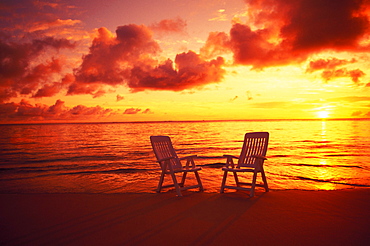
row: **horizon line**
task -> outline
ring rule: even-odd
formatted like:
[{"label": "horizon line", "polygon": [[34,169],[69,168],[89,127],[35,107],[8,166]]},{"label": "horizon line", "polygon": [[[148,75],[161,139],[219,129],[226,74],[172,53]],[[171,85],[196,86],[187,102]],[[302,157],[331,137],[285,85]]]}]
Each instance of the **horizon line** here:
[{"label": "horizon line", "polygon": [[131,124],[142,123],[178,123],[185,122],[183,123],[192,122],[197,122],[195,123],[204,122],[220,122],[253,121],[342,121],[349,120],[358,121],[363,121],[370,120],[370,118],[313,118],[311,119],[232,119],[224,120],[218,119],[220,120],[170,120],[148,121],[62,121],[54,121],[44,122],[40,121],[28,122],[0,122],[0,125],[31,125],[54,124],[128,124],[133,123]]}]

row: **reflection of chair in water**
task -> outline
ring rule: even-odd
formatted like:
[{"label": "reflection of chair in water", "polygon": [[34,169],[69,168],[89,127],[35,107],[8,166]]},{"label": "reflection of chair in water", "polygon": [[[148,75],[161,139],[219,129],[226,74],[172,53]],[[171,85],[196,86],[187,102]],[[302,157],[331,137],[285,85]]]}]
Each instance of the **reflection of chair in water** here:
[{"label": "reflection of chair in water", "polygon": [[[173,147],[170,137],[166,136],[151,136],[150,138],[152,147],[158,162],[160,165],[162,170],[157,190],[158,194],[162,188],[175,187],[178,196],[182,196],[181,191],[182,190],[197,188],[201,191],[203,191],[203,188],[198,172],[201,168],[195,166],[194,159],[196,155],[189,156],[181,158],[178,157]],[[188,172],[193,172],[197,180],[198,184],[196,185],[186,187],[184,186],[186,177]],[[173,184],[167,185],[163,185],[164,178],[167,173],[172,177]],[[176,173],[183,173],[182,178],[180,183],[177,182]],[[186,165],[184,168],[181,163],[181,160],[186,160]]]},{"label": "reflection of chair in water", "polygon": [[[263,166],[267,150],[269,138],[269,132],[254,132],[252,133],[246,133],[245,136],[243,145],[240,156],[238,157],[230,155],[224,155],[227,159],[226,166],[222,168],[224,174],[221,186],[220,192],[223,193],[225,188],[241,190],[246,190],[250,191],[250,197],[254,197],[254,191],[256,186],[260,187],[264,187],[266,192],[269,191],[267,182]],[[250,183],[240,182],[238,177],[238,173],[249,172],[253,173],[252,182]],[[232,172],[237,186],[230,186],[226,185],[226,181],[228,174],[228,172]],[[257,174],[261,173],[263,184],[256,184]],[[233,159],[237,159],[238,160],[237,164],[234,164]],[[251,186],[250,188],[244,187],[241,185],[246,185]]]}]

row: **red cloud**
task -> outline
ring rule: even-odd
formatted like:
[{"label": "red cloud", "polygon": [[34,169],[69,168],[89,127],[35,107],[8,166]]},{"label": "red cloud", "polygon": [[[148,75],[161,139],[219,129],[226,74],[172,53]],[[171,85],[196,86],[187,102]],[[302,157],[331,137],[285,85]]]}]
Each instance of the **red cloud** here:
[{"label": "red cloud", "polygon": [[158,61],[149,57],[155,57],[160,51],[159,46],[153,39],[150,31],[146,26],[130,25],[117,27],[116,36],[112,35],[106,28],[100,28],[98,37],[94,39],[89,54],[83,57],[83,62],[79,68],[75,70],[75,82],[69,86],[68,94],[90,94],[95,95],[105,85],[126,85],[134,91],[140,91],[149,89],[154,90],[169,90],[178,91],[207,84],[221,81],[225,72],[222,68],[224,61],[221,57],[208,61],[203,60],[200,56],[191,51],[177,55],[175,61],[175,67],[170,59],[158,65]]},{"label": "red cloud", "polygon": [[116,31],[116,37],[111,34],[106,28],[100,28],[98,37],[94,39],[89,54],[84,56],[82,64],[75,72],[76,82],[91,83],[104,83],[114,85],[122,83],[124,76],[124,70],[131,67],[131,64],[140,63],[146,63],[151,61],[146,57],[149,55],[155,56],[159,51],[159,45],[153,40],[149,29],[144,26],[132,25],[118,27]]},{"label": "red cloud", "polygon": [[23,99],[20,103],[4,103],[0,104],[0,115],[1,121],[5,122],[10,121],[27,121],[50,120],[97,120],[100,118],[106,118],[117,113],[110,109],[105,109],[99,106],[93,107],[88,107],[83,105],[79,105],[72,108],[69,108],[65,106],[63,101],[57,100],[55,104],[51,106],[40,104],[33,105]]},{"label": "red cloud", "polygon": [[319,59],[314,61],[310,61],[309,66],[307,69],[307,72],[313,72],[318,70],[329,69],[335,69],[336,67],[352,63],[355,63],[356,61],[355,59],[349,60],[333,58],[329,59]]},{"label": "red cloud", "polygon": [[356,83],[360,82],[359,81],[359,78],[363,77],[365,74],[364,72],[358,69],[354,70],[348,70],[344,68],[340,69],[334,70],[326,70],[322,72],[322,77],[327,81],[331,80],[332,78],[345,77],[351,77],[352,81]]},{"label": "red cloud", "polygon": [[359,79],[365,75],[365,74],[362,70],[358,69],[353,70],[349,70],[345,68],[336,69],[337,67],[351,63],[355,63],[356,61],[355,59],[349,60],[340,59],[334,58],[330,58],[332,59],[319,59],[315,61],[310,61],[309,66],[306,71],[311,73],[316,71],[319,70],[324,70],[321,74],[322,78],[326,81],[328,81],[334,78],[343,77],[351,77],[352,81],[357,84],[358,82],[359,84]]},{"label": "red cloud", "polygon": [[0,103],[19,94],[31,94],[41,87],[46,83],[48,83],[51,76],[60,72],[62,67],[60,60],[56,59],[43,63],[37,63],[34,65],[36,59],[44,52],[51,48],[57,50],[64,48],[72,49],[76,45],[65,39],[56,39],[50,37],[34,40],[29,43],[21,43],[7,42],[0,40],[0,91]]},{"label": "red cloud", "polygon": [[191,51],[176,55],[175,64],[177,69],[174,69],[172,60],[168,60],[164,63],[156,67],[136,67],[131,70],[131,76],[128,81],[128,86],[134,91],[141,91],[146,89],[157,90],[168,90],[179,91],[212,83],[221,81],[225,72],[222,68],[224,64],[223,58],[219,57],[208,62],[201,59],[199,55]]},{"label": "red cloud", "polygon": [[229,34],[221,33],[213,33],[209,35],[207,42],[202,51],[206,54],[214,54],[227,49],[233,52],[235,64],[251,65],[255,68],[259,68],[303,62],[311,55],[325,50],[344,51],[360,51],[366,48],[360,45],[360,41],[369,32],[369,21],[367,11],[369,7],[368,1],[360,1],[344,0],[340,1],[322,0],[299,0],[291,1],[271,0],[267,1],[261,0],[247,0],[249,18],[253,22],[249,25],[238,23],[233,24]]}]

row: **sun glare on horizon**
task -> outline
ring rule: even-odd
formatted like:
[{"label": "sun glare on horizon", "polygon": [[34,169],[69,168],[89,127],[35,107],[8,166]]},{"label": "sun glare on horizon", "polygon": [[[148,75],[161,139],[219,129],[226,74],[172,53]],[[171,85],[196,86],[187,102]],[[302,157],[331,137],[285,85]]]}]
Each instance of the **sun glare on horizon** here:
[{"label": "sun glare on horizon", "polygon": [[323,119],[329,118],[329,114],[330,115],[328,111],[318,111],[317,113],[317,117]]}]

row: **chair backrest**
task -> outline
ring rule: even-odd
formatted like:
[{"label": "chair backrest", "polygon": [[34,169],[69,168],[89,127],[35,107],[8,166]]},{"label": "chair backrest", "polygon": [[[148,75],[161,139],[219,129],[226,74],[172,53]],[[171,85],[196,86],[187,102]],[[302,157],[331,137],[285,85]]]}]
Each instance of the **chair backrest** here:
[{"label": "chair backrest", "polygon": [[[165,158],[174,157],[166,162],[170,161],[169,162],[172,166],[174,170],[183,168],[180,161],[173,147],[170,137],[166,136],[151,136],[150,139],[153,150],[158,161],[162,168],[165,164],[166,161],[159,161]],[[167,166],[166,171],[168,171],[168,167]]]},{"label": "chair backrest", "polygon": [[250,133],[246,133],[245,136],[243,145],[242,149],[237,166],[240,167],[254,165],[257,159],[251,156],[255,155],[262,156],[266,156],[268,145],[269,137],[269,133],[267,132],[252,132]]}]

